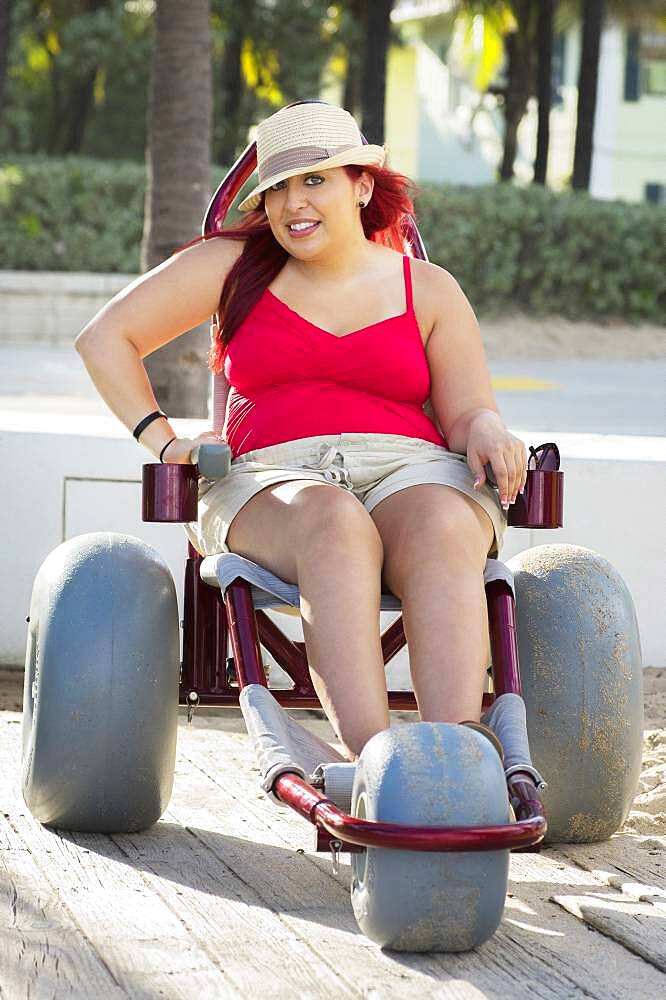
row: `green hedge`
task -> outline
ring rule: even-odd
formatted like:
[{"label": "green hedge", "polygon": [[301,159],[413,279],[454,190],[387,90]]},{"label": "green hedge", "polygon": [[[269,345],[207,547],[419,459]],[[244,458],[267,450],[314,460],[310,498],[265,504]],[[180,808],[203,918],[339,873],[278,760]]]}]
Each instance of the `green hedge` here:
[{"label": "green hedge", "polygon": [[[666,309],[666,252],[662,235],[666,229],[666,208],[660,206],[599,201],[580,194],[555,194],[538,187],[495,184],[476,187],[422,185],[416,200],[418,226],[431,260],[449,270],[459,281],[476,310],[485,316],[519,309],[534,315],[554,314],[584,318],[664,321]],[[0,159],[0,269],[67,270],[138,273],[145,177],[143,164],[72,157],[60,158],[7,156]],[[214,167],[211,180],[215,186],[225,173],[224,168]]]},{"label": "green hedge", "polygon": [[447,268],[458,279],[476,310],[486,315],[516,309],[533,314],[558,314],[573,318],[618,318],[664,322],[666,318],[666,208],[657,205],[601,201],[579,193],[556,194],[535,185],[523,188],[503,183],[477,187],[459,186],[424,188],[416,201],[419,229],[431,260]]},{"label": "green hedge", "polygon": [[90,271],[136,273],[139,269],[139,249],[143,225],[144,169],[140,164],[116,161],[98,161],[80,157],[50,158],[43,156],[16,156],[0,158],[0,269]]}]

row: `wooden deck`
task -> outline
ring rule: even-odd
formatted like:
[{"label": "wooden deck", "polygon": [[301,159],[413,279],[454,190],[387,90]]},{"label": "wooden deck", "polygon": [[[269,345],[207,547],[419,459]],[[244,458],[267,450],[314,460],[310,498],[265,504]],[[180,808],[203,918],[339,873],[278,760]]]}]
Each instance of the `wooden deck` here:
[{"label": "wooden deck", "polygon": [[[19,791],[20,713],[6,710],[0,713],[0,993],[2,1000],[63,998],[152,1000],[159,997],[203,1000],[288,998],[394,1000],[481,1000],[656,999],[666,987],[666,864],[660,839],[622,833],[603,845],[549,849],[538,855],[514,855],[504,920],[495,936],[475,952],[460,955],[383,953],[359,933],[350,906],[348,855],[335,876],[328,858],[314,853],[312,827],[289,810],[272,805],[260,790],[254,758],[239,715],[197,716],[191,726],[181,719],[174,793],[168,811],[156,826],[142,835],[111,836],[52,833],[33,821]],[[331,734],[323,721],[308,722],[322,734]]]}]

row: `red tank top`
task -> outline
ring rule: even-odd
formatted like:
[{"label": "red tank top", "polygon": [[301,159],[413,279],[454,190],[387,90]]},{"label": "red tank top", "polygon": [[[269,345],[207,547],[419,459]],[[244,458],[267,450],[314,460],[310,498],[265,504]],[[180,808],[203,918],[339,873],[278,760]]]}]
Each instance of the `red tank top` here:
[{"label": "red tank top", "polygon": [[230,387],[224,433],[234,458],[249,451],[305,437],[346,433],[385,433],[421,439],[448,447],[444,438],[422,407],[430,394],[430,373],[413,305],[409,256],[403,256],[406,310],[401,314],[340,336],[333,335],[299,315],[267,289],[236,330],[224,354],[224,373]]}]

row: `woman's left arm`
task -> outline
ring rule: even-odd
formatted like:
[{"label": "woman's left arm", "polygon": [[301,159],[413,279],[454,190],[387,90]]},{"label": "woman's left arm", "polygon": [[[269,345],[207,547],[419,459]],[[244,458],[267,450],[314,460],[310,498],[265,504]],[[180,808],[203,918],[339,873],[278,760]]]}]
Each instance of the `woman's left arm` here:
[{"label": "woman's left arm", "polygon": [[449,272],[429,264],[429,293],[433,298],[434,324],[427,342],[426,351],[431,377],[431,399],[434,410],[451,451],[466,455],[468,464],[475,477],[475,486],[481,486],[486,479],[484,464],[490,463],[497,483],[502,504],[506,509],[524,487],[526,479],[527,451],[522,441],[509,432],[500,416],[493,390],[478,322],[470,304],[455,278]]}]

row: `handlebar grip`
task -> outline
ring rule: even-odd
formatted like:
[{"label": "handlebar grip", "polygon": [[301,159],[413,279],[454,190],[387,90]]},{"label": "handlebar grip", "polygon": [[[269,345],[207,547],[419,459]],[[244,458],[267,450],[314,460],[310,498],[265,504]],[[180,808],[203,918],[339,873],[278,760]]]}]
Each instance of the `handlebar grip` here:
[{"label": "handlebar grip", "polygon": [[203,443],[192,448],[191,457],[192,464],[197,465],[201,476],[210,480],[220,479],[228,474],[231,464],[231,450],[228,444],[224,443],[219,444]]}]

